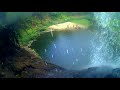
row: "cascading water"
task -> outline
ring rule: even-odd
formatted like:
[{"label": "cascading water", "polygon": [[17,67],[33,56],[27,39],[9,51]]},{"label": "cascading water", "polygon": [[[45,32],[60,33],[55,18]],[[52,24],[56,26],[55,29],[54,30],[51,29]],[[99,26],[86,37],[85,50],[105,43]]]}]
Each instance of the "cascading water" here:
[{"label": "cascading water", "polygon": [[[91,62],[92,66],[108,65],[117,67],[120,65],[120,57],[118,48],[119,44],[117,43],[119,39],[118,40],[119,32],[119,27],[120,27],[119,23],[120,13],[112,12],[95,12],[94,15],[97,25],[97,29],[96,32],[95,37],[92,41],[91,39],[92,47],[91,58]],[[117,28],[116,29],[116,30],[113,29]]]}]

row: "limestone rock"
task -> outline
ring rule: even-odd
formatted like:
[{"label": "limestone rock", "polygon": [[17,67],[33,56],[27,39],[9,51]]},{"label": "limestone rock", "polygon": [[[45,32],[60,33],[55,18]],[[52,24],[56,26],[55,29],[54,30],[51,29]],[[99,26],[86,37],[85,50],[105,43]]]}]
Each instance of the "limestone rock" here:
[{"label": "limestone rock", "polygon": [[81,29],[82,28],[83,29],[87,28],[85,26],[74,23],[70,22],[66,22],[64,23],[53,25],[48,27],[48,29],[55,30],[68,30]]}]

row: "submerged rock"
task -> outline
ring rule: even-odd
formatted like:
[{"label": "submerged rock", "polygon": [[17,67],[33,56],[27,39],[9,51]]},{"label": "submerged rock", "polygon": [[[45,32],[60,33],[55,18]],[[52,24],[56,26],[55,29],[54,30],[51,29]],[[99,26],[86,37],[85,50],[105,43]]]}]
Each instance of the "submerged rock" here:
[{"label": "submerged rock", "polygon": [[106,78],[120,78],[120,68],[116,68],[114,69],[113,69],[111,74],[107,75]]},{"label": "submerged rock", "polygon": [[55,71],[51,71],[53,72],[48,73],[47,78],[120,78],[120,71],[119,73],[120,69],[120,68],[113,69],[113,68],[105,66],[101,66],[103,67],[91,67],[84,69],[80,71],[76,71],[66,70],[60,70],[62,71],[58,70],[57,72]]}]

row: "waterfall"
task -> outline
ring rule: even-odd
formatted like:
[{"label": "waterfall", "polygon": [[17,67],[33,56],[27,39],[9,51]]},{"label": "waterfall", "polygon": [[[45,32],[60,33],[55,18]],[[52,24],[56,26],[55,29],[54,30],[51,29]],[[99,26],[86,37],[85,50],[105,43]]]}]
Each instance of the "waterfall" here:
[{"label": "waterfall", "polygon": [[120,27],[119,23],[120,13],[114,12],[95,12],[94,15],[97,26],[97,29],[93,40],[91,40],[92,47],[91,56],[91,65],[93,66],[106,65],[110,65],[115,66],[115,67],[120,65],[120,58],[118,52],[118,48],[116,46],[118,41],[116,40],[118,40],[119,32],[119,27]]}]

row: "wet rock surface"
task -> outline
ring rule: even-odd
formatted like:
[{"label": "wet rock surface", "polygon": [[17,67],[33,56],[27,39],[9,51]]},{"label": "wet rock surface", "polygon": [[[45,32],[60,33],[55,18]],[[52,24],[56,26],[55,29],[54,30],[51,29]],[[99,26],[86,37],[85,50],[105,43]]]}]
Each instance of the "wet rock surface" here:
[{"label": "wet rock surface", "polygon": [[10,62],[6,64],[0,65],[0,78],[42,78],[46,77],[47,73],[56,68],[61,69],[63,68],[60,67],[46,62],[40,58],[33,52],[30,50],[26,50],[25,48],[21,48],[15,55],[14,57],[8,57],[8,59]]},{"label": "wet rock surface", "polygon": [[120,78],[120,68],[116,68],[114,69],[110,67],[104,67],[106,66],[102,67],[93,67],[79,71],[71,71],[65,70],[63,71],[59,70],[55,71],[57,70],[52,71],[49,73],[48,74],[46,78]]},{"label": "wet rock surface", "polygon": [[0,68],[0,78],[120,78],[120,68],[114,68],[107,66],[91,67],[85,69],[79,70],[81,71],[71,70],[65,70],[65,69],[53,64],[48,63],[41,59],[36,56],[36,55],[29,51],[29,52],[24,49],[22,49],[18,52],[20,53],[16,53],[16,56],[12,58],[8,58],[11,59],[13,59],[13,62],[8,63],[12,65],[8,66],[4,66],[4,69],[1,65]]}]

